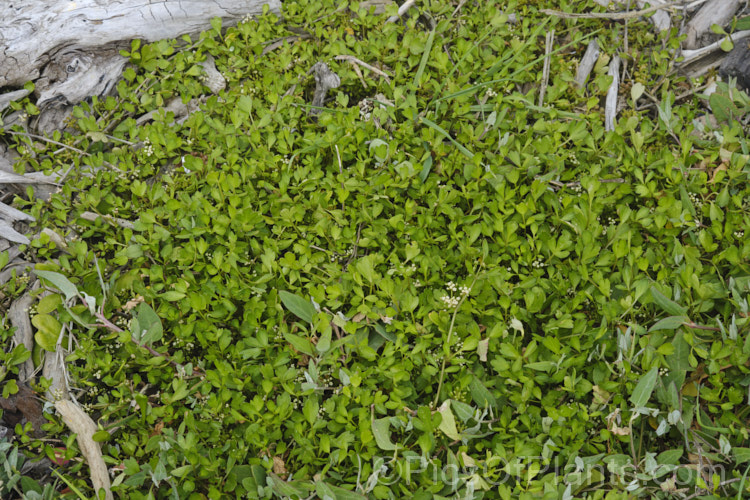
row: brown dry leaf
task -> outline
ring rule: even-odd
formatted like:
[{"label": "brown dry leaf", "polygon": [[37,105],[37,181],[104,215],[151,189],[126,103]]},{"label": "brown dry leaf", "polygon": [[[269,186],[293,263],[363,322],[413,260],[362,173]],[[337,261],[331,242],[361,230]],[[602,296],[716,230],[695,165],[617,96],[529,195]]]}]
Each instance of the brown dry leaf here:
[{"label": "brown dry leaf", "polygon": [[307,367],[309,364],[310,358],[311,357],[307,355],[303,353],[297,361],[297,365],[300,367]]},{"label": "brown dry leaf", "polygon": [[20,384],[17,393],[9,396],[7,399],[0,397],[0,409],[4,410],[3,417],[7,424],[14,425],[18,423],[22,423],[24,419],[33,424],[33,437],[42,437],[45,433],[42,429],[42,425],[48,423],[43,414],[43,409],[40,400],[32,390],[26,384]]},{"label": "brown dry leaf", "polygon": [[479,341],[477,347],[477,353],[479,357],[480,361],[485,362],[487,361],[487,357],[488,349],[489,339],[484,339]]},{"label": "brown dry leaf", "polygon": [[164,427],[164,425],[163,421],[160,421],[155,424],[154,429],[151,435],[152,436],[161,434]]},{"label": "brown dry leaf", "polygon": [[272,459],[273,462],[272,471],[276,474],[280,476],[285,476],[288,472],[285,467],[284,462],[282,458],[278,456],[274,456]]},{"label": "brown dry leaf", "polygon": [[716,179],[718,172],[722,171],[726,171],[728,167],[728,163],[726,161],[722,161],[717,167],[713,169],[710,180],[709,179],[708,183],[713,184],[716,180]]},{"label": "brown dry leaf", "polygon": [[122,308],[126,311],[130,311],[136,307],[139,304],[144,301],[144,298],[140,295],[139,295],[134,298],[128,301]]}]

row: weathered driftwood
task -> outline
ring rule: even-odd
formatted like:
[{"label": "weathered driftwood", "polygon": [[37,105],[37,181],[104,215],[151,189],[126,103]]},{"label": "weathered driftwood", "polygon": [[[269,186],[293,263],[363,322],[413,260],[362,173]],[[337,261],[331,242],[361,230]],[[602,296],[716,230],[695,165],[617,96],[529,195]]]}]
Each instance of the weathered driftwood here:
[{"label": "weathered driftwood", "polygon": [[600,51],[598,39],[590,41],[578,67],[575,79],[575,84],[580,88],[584,87],[595,64],[598,59]]},{"label": "weathered driftwood", "polygon": [[740,43],[736,43],[733,49],[724,59],[719,69],[719,74],[726,80],[732,78],[736,78],[738,87],[744,90],[750,90],[750,48],[745,41]]},{"label": "weathered driftwood", "polygon": [[[8,314],[11,323],[16,329],[14,336],[14,342],[18,345],[24,345],[27,350],[32,351],[34,347],[34,340],[31,322],[29,316],[29,309],[33,301],[36,300],[28,291],[20,298],[14,301],[9,309]],[[19,381],[26,382],[30,380],[34,371],[33,360],[30,358],[20,366],[19,373]]]},{"label": "weathered driftwood", "polygon": [[0,111],[1,111],[8,107],[12,101],[16,101],[22,99],[27,96],[30,92],[30,90],[22,89],[9,92],[0,95]]},{"label": "weathered driftwood", "polygon": [[545,54],[543,66],[543,72],[538,101],[538,105],[542,107],[544,103],[544,99],[549,80],[549,76],[552,50],[554,42],[554,36],[555,32],[554,29],[546,32],[545,43]]},{"label": "weathered driftwood", "polygon": [[91,221],[95,221],[100,218],[104,221],[112,225],[115,225],[121,228],[128,229],[134,229],[134,224],[130,221],[125,219],[114,217],[107,215],[103,216],[92,212],[87,211],[82,213],[79,217],[85,220]]},{"label": "weathered driftwood", "polygon": [[47,379],[52,381],[45,395],[48,401],[70,400],[68,373],[65,361],[65,357],[68,353],[61,343],[57,344],[55,352],[45,352],[44,364],[42,376]]},{"label": "weathered driftwood", "polygon": [[615,122],[617,111],[619,88],[619,82],[620,78],[619,74],[620,66],[620,60],[619,56],[613,56],[612,60],[610,61],[608,75],[612,76],[613,80],[607,92],[605,110],[605,130],[609,131],[613,131],[615,127]]},{"label": "weathered driftwood", "polygon": [[55,402],[55,407],[64,422],[71,432],[77,435],[77,441],[81,452],[89,465],[92,483],[97,495],[102,488],[105,493],[105,500],[114,500],[111,490],[111,484],[106,465],[103,459],[99,444],[93,440],[93,435],[97,430],[97,426],[88,414],[70,400],[60,400]]},{"label": "weathered driftwood", "polygon": [[339,87],[341,82],[339,77],[335,72],[331,71],[327,64],[323,62],[318,62],[312,66],[308,73],[312,73],[314,77],[316,85],[312,101],[311,115],[315,115],[319,114],[323,105],[328,91]]},{"label": "weathered driftwood", "polygon": [[20,244],[24,245],[30,243],[30,240],[26,236],[15,230],[11,224],[4,220],[0,220],[0,237],[1,237],[11,242]]},{"label": "weathered driftwood", "polygon": [[[719,40],[711,44],[695,50],[682,50],[681,55],[683,59],[681,65],[687,65],[693,63],[693,62],[721,49],[722,40]],[[732,34],[732,39],[735,45],[741,40],[750,37],[750,30],[744,30]]]},{"label": "weathered driftwood", "polygon": [[716,24],[723,27],[729,22],[740,7],[745,2],[740,0],[708,0],[695,15],[694,14],[681,32],[688,35],[683,43],[684,48],[692,50],[699,47],[709,40],[704,40],[705,35],[716,36],[710,31],[711,25]]}]

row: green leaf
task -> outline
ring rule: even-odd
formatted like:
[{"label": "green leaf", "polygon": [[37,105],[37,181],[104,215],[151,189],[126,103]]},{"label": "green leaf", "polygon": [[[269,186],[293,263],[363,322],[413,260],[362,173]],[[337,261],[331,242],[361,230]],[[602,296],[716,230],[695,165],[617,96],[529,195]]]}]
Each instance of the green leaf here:
[{"label": "green leaf", "polygon": [[741,31],[750,29],[750,16],[744,16],[746,17],[742,17],[737,20],[735,28],[737,31]]},{"label": "green leaf", "polygon": [[342,488],[337,486],[326,484],[327,490],[333,493],[334,500],[366,500],[368,497],[359,493]]},{"label": "green leaf", "polygon": [[268,486],[282,498],[291,498],[295,497],[302,498],[306,497],[308,491],[312,491],[315,487],[311,484],[303,483],[299,481],[284,481],[272,472],[267,474],[266,481]]},{"label": "green leaf", "polygon": [[317,400],[313,397],[308,397],[304,403],[302,412],[305,417],[310,425],[313,425],[319,417],[319,404]]},{"label": "green leaf", "polygon": [[159,295],[159,297],[171,302],[177,301],[185,297],[186,295],[187,294],[181,292],[175,291],[168,291],[164,293]]},{"label": "green leaf", "polygon": [[451,410],[451,400],[447,400],[438,408],[438,412],[441,414],[442,418],[438,428],[447,436],[454,441],[460,439],[460,436],[457,430],[454,416]]},{"label": "green leaf", "polygon": [[111,437],[111,435],[108,431],[104,430],[97,430],[92,436],[93,441],[98,442],[104,442],[108,441]]},{"label": "green leaf", "polygon": [[172,386],[174,393],[169,396],[171,402],[177,401],[182,399],[188,396],[190,392],[187,384],[185,380],[181,379],[176,379],[172,381]]},{"label": "green leaf", "polygon": [[668,298],[652,286],[650,290],[654,301],[660,308],[672,316],[687,316],[687,309]]},{"label": "green leaf", "polygon": [[434,28],[430,31],[422,56],[418,69],[415,75],[413,83],[415,95],[417,90],[421,84],[421,79],[428,61],[434,40],[435,36],[435,30]]},{"label": "green leaf", "polygon": [[325,353],[329,351],[331,346],[332,332],[331,326],[327,326],[319,338],[315,346],[316,351],[320,353]]},{"label": "green leaf", "polygon": [[355,268],[370,284],[375,282],[376,275],[374,267],[374,256],[371,254],[361,258],[356,261]]},{"label": "green leaf", "polygon": [[280,291],[279,296],[286,309],[293,313],[296,316],[306,322],[311,323],[316,312],[315,308],[311,302],[299,296],[287,291]]},{"label": "green leaf", "polygon": [[383,338],[388,341],[392,342],[396,342],[397,338],[394,334],[387,331],[384,326],[380,323],[375,323],[374,326],[375,331]]},{"label": "green leaf", "polygon": [[428,176],[431,170],[433,163],[433,157],[429,152],[426,158],[423,163],[422,169],[420,172],[419,177],[422,182],[424,182]]},{"label": "green leaf", "polygon": [[678,448],[676,449],[667,450],[661,453],[657,457],[657,463],[662,464],[675,465],[679,464],[679,460],[683,454],[683,448]]},{"label": "green leaf", "polygon": [[420,118],[421,122],[428,126],[447,139],[455,145],[459,150],[463,154],[469,159],[473,159],[474,153],[458,142],[443,128],[436,123],[424,117]]},{"label": "green leaf", "polygon": [[50,294],[40,299],[40,300],[37,306],[37,313],[50,313],[56,310],[57,306],[62,303],[62,298],[60,294]]},{"label": "green leaf", "polygon": [[34,273],[39,277],[48,281],[58,289],[65,295],[67,301],[79,295],[77,287],[61,274],[56,272],[40,270],[35,270]]},{"label": "green leaf", "polygon": [[313,346],[309,339],[294,334],[288,333],[284,333],[283,335],[286,340],[298,351],[311,356],[315,356]]},{"label": "green leaf", "polygon": [[497,403],[493,395],[481,381],[475,376],[473,376],[469,386],[470,393],[474,402],[479,406],[485,408],[489,406],[497,407]]},{"label": "green leaf", "polygon": [[451,400],[451,407],[457,417],[464,423],[474,416],[474,408],[467,404],[457,400]]},{"label": "green leaf", "polygon": [[323,499],[327,499],[336,500],[335,494],[328,484],[323,481],[315,481],[315,491],[317,495],[317,498]]},{"label": "green leaf", "polygon": [[135,340],[140,343],[146,344],[150,344],[161,339],[163,335],[163,327],[160,319],[151,306],[144,302],[138,305],[136,313],[131,324],[131,332]]},{"label": "green leaf", "polygon": [[55,351],[62,327],[61,323],[55,318],[48,314],[36,314],[31,320],[32,324],[38,329],[34,337],[37,344],[41,346],[45,350],[51,352]]},{"label": "green leaf", "polygon": [[23,344],[19,344],[11,351],[10,355],[6,360],[7,365],[14,366],[20,364],[24,362],[30,358],[32,354]]},{"label": "green leaf", "polygon": [[630,398],[631,402],[635,408],[645,407],[651,396],[657,380],[658,374],[658,367],[654,366],[645,374],[639,380]]},{"label": "green leaf", "polygon": [[396,445],[391,442],[390,435],[390,420],[389,416],[384,418],[376,419],[372,421],[372,431],[376,442],[379,448],[387,451],[396,449]]},{"label": "green leaf", "polygon": [[649,332],[659,330],[675,330],[690,320],[686,317],[682,316],[669,316],[658,321],[648,329]]},{"label": "green leaf", "polygon": [[736,464],[740,465],[747,462],[750,462],[750,448],[742,447],[732,447],[732,451],[734,455]]},{"label": "green leaf", "polygon": [[541,361],[535,362],[525,364],[524,367],[539,371],[544,371],[549,372],[557,366],[554,362],[550,361]]}]

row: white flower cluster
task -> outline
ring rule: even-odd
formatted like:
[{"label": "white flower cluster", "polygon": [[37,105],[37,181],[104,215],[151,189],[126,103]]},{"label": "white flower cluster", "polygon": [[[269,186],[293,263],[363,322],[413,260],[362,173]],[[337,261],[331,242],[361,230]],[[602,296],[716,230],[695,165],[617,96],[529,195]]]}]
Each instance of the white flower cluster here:
[{"label": "white flower cluster", "polygon": [[703,205],[703,202],[699,194],[693,193],[689,193],[689,197],[692,203],[695,207],[696,209],[700,209]]},{"label": "white flower cluster", "polygon": [[373,106],[372,102],[367,99],[363,99],[358,103],[359,109],[360,120],[365,121],[369,121],[371,117],[372,109],[373,111]]},{"label": "white flower cluster", "polygon": [[533,264],[531,264],[533,268],[540,269],[545,267],[549,264],[545,263],[542,259],[536,259],[536,260],[531,263]]},{"label": "white flower cluster", "polygon": [[[449,295],[444,295],[439,298],[443,303],[445,309],[453,309],[458,306],[462,298],[468,296],[470,291],[469,287],[465,286],[460,286],[450,280],[446,285]],[[454,295],[457,291],[458,295]]]},{"label": "white flower cluster", "polygon": [[154,152],[153,147],[152,143],[151,145],[149,138],[144,141],[144,145],[143,149],[146,156],[152,156]]},{"label": "white flower cluster", "polygon": [[737,230],[739,231],[735,231],[733,234],[735,238],[740,239],[744,238],[744,231],[742,230]]},{"label": "white flower cluster", "polygon": [[497,92],[490,88],[488,88],[486,92],[486,96],[489,98],[492,98],[497,96]]}]

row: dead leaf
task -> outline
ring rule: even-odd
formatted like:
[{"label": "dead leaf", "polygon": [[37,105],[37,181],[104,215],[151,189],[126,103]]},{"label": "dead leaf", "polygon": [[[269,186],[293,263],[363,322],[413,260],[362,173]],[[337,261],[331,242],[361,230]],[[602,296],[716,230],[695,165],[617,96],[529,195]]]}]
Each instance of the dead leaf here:
[{"label": "dead leaf", "polygon": [[139,295],[134,298],[128,301],[122,308],[126,311],[130,311],[136,307],[139,304],[144,301],[144,298],[140,295]]},{"label": "dead leaf", "polygon": [[359,323],[366,318],[366,315],[365,314],[360,312],[361,313],[358,313],[353,317],[351,321],[356,322],[354,323]]},{"label": "dead leaf", "polygon": [[479,341],[477,347],[477,353],[479,357],[480,361],[485,362],[487,361],[487,357],[488,349],[489,339],[484,339]]},{"label": "dead leaf", "polygon": [[709,179],[708,183],[713,184],[716,180],[716,179],[718,172],[722,171],[726,171],[728,167],[728,165],[726,161],[722,161],[717,167],[713,169],[710,180]]},{"label": "dead leaf", "polygon": [[151,435],[152,436],[161,434],[164,427],[164,425],[163,421],[160,421],[155,424],[154,429]]},{"label": "dead leaf", "polygon": [[612,428],[610,430],[613,434],[621,436],[626,436],[630,435],[630,429],[626,427],[620,427],[615,424],[612,424]]},{"label": "dead leaf", "polygon": [[42,437],[45,433],[42,429],[42,425],[48,422],[43,415],[43,409],[40,400],[30,388],[26,384],[21,384],[17,393],[9,396],[7,399],[0,397],[0,409],[4,410],[3,415],[3,420],[11,427],[18,423],[22,423],[24,420],[32,423],[34,437]]},{"label": "dead leaf", "polygon": [[278,456],[274,456],[272,459],[273,463],[272,467],[272,471],[276,474],[280,476],[284,476],[288,474],[288,472],[285,467],[285,464],[282,458]]}]

